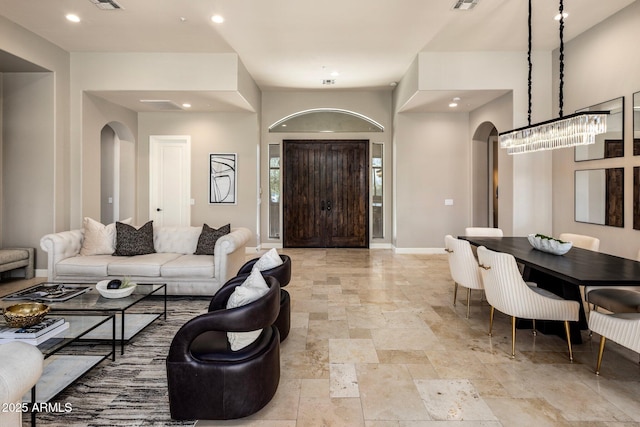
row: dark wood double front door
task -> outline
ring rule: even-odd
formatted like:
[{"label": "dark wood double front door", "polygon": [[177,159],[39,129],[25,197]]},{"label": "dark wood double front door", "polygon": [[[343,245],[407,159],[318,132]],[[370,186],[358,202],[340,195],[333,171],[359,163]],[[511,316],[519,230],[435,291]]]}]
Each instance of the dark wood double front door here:
[{"label": "dark wood double front door", "polygon": [[365,140],[284,140],[283,158],[284,162],[283,179],[283,246],[288,247],[350,247],[367,248],[369,243],[368,180],[369,164],[368,160],[369,142]]}]

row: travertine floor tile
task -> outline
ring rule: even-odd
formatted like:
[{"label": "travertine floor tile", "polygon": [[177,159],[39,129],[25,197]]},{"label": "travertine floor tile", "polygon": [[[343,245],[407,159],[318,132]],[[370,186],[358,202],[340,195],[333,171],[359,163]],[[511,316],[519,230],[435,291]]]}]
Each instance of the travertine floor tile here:
[{"label": "travertine floor tile", "polygon": [[496,312],[493,337],[488,336],[489,307],[480,292],[471,292],[471,318],[466,319],[466,295],[460,292],[456,307],[452,305],[453,286],[446,255],[405,255],[386,250],[324,249],[282,249],[293,261],[292,279],[287,289],[291,295],[291,332],[281,347],[281,382],[275,398],[261,411],[242,420],[202,423],[197,426],[325,427],[512,427],[566,426],[579,427],[637,427],[640,423],[640,368],[637,354],[612,343],[607,344],[601,376],[593,375],[599,337],[590,338],[584,330],[584,344],[573,345],[575,362],[569,364],[566,343],[560,337],[540,334],[534,337],[528,329],[517,330],[516,360],[510,359],[511,335],[508,316]]}]

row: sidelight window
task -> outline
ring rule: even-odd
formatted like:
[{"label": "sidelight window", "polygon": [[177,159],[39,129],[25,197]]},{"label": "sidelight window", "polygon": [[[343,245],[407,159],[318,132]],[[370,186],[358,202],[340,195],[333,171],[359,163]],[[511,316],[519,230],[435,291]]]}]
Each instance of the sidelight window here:
[{"label": "sidelight window", "polygon": [[373,143],[371,151],[372,155],[371,167],[372,179],[372,218],[373,222],[372,229],[372,238],[384,238],[383,205],[383,158],[384,144],[380,143]]},{"label": "sidelight window", "polygon": [[281,180],[280,157],[280,144],[269,144],[268,154],[269,156],[269,238],[280,239],[280,220]]}]

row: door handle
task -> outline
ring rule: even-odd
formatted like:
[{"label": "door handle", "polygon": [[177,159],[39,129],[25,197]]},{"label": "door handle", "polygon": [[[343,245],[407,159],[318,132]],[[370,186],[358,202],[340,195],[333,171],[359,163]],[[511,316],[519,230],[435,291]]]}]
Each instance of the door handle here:
[{"label": "door handle", "polygon": [[327,211],[331,211],[331,201],[327,201]]},{"label": "door handle", "polygon": [[320,208],[321,206],[321,211],[324,211],[325,209],[325,201],[323,201],[325,200],[321,201]]},{"label": "door handle", "polygon": [[157,208],[156,211],[159,212],[163,210],[161,208]]}]

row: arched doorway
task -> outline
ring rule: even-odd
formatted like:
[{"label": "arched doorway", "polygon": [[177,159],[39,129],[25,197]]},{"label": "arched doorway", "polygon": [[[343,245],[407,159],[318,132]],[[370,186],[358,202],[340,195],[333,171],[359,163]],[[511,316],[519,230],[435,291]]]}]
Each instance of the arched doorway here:
[{"label": "arched doorway", "polygon": [[472,142],[472,225],[480,227],[499,227],[499,212],[498,208],[499,188],[498,139],[498,133],[496,127],[490,122],[483,122],[475,131]]},{"label": "arched doorway", "polygon": [[100,196],[101,222],[107,224],[124,218],[133,217],[135,213],[135,145],[133,134],[128,127],[118,122],[110,122],[102,128],[101,133],[100,155],[101,175]]}]

